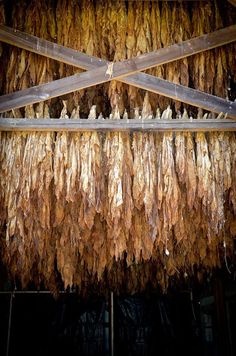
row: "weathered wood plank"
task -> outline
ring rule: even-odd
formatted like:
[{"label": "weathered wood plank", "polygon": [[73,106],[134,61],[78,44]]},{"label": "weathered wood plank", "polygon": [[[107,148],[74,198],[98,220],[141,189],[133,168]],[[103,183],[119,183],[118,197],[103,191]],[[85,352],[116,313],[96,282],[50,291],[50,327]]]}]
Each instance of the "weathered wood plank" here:
[{"label": "weathered wood plank", "polygon": [[236,122],[228,119],[215,119],[199,120],[195,119],[183,120],[174,119],[170,120],[160,120],[156,119],[146,120],[138,120],[134,119],[128,120],[94,119],[96,120],[82,119],[22,119],[0,118],[0,131],[21,131],[25,132],[38,131],[114,131],[140,131],[144,130],[155,131],[236,131]]},{"label": "weathered wood plank", "polygon": [[230,118],[236,119],[236,102],[232,102],[216,96],[197,90],[177,84],[143,73],[137,73],[130,76],[128,82],[125,77],[120,79],[123,83],[128,83],[139,88],[142,88],[157,94],[160,94],[178,101],[184,102],[184,103],[217,113],[223,112]]},{"label": "weathered wood plank", "polygon": [[107,74],[106,76],[107,66],[103,66],[92,70],[91,71],[85,72],[54,81],[29,88],[6,95],[0,96],[0,112],[4,112],[13,109],[22,107],[27,105],[32,104],[56,97],[66,94],[98,84],[106,82],[108,76],[108,80],[111,80]]},{"label": "weathered wood plank", "polygon": [[84,53],[40,38],[20,31],[0,24],[0,41],[7,43],[38,54],[54,59],[58,61],[84,69],[88,70],[100,66],[104,66],[108,61],[100,59],[96,57],[90,56]]}]

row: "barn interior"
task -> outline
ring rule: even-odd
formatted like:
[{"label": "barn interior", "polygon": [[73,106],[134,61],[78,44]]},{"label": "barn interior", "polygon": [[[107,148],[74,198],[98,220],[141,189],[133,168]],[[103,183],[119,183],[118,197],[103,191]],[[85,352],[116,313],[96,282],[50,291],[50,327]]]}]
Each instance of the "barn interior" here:
[{"label": "barn interior", "polygon": [[202,1],[22,0],[0,0],[0,318],[0,354],[8,356],[19,355],[107,355],[116,356],[177,355],[232,356],[236,354],[236,261],[236,1]]}]

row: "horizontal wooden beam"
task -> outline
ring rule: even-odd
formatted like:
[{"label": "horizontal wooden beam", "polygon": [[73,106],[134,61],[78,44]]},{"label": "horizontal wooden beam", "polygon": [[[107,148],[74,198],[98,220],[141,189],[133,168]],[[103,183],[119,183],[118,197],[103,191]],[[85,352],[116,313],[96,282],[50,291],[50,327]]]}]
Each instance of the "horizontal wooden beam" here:
[{"label": "horizontal wooden beam", "polygon": [[111,131],[189,131],[236,131],[236,122],[228,119],[192,119],[187,120],[175,119],[170,120],[156,119],[144,119],[146,120],[138,119],[122,119],[118,120],[106,119],[97,119],[93,120],[89,119],[22,119],[0,118],[0,131],[21,131],[25,132],[38,131]]},{"label": "horizontal wooden beam", "polygon": [[[78,74],[17,92],[5,95],[0,97],[0,112],[6,111],[42,101],[65,94],[109,81],[113,79],[117,79],[129,84],[148,90],[156,92],[159,94],[180,100],[188,104],[189,88],[179,86],[178,96],[173,90],[176,90],[176,85],[171,82],[167,90],[162,90],[162,83],[165,88],[168,82],[155,77],[158,81],[153,80],[150,87],[150,77],[143,73],[139,73],[134,76],[132,74],[145,69],[174,60],[185,57],[192,54],[236,40],[236,25],[202,36],[165,48],[133,58],[133,59],[115,63],[107,63],[99,68],[94,64],[96,68],[85,73]],[[233,112],[230,108],[233,104],[223,99],[215,97],[214,101],[217,105],[212,104],[208,105],[208,101],[212,98],[208,95],[203,99],[204,92],[201,95],[202,100],[198,102],[199,92],[196,90],[194,95],[192,91],[192,97],[195,96],[195,100],[190,104],[218,113],[222,112],[227,113],[231,118]],[[41,46],[45,51],[44,55],[46,55],[46,46],[44,42],[39,45],[38,53],[42,54]],[[31,36],[26,43],[30,42],[35,52],[37,48],[37,43],[31,41]],[[58,54],[59,49],[56,46],[56,50],[50,49],[51,57],[54,51]],[[91,65],[94,57],[87,56]],[[78,59],[86,63],[85,55],[83,55],[83,60]],[[159,85],[153,90],[155,83]],[[68,51],[66,56],[68,64]]]}]

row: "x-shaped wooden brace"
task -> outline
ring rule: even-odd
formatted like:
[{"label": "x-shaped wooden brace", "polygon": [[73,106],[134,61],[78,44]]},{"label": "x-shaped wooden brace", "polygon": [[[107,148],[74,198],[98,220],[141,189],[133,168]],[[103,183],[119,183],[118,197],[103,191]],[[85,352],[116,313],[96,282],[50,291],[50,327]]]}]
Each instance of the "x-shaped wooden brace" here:
[{"label": "x-shaped wooden brace", "polygon": [[124,83],[128,84],[195,106],[217,113],[224,113],[231,118],[236,119],[236,103],[228,101],[222,98],[208,94],[204,92],[186,87],[160,78],[143,73],[138,72],[160,65],[165,64],[207,50],[214,48],[236,41],[236,25],[230,26],[226,28],[176,44],[131,59],[113,63],[83,53],[39,38],[4,26],[0,24],[0,41],[5,42],[36,53],[74,66],[88,70],[88,71],[44,84],[9,94],[0,97],[0,112],[5,112],[10,110],[46,100],[89,87],[116,79]]}]

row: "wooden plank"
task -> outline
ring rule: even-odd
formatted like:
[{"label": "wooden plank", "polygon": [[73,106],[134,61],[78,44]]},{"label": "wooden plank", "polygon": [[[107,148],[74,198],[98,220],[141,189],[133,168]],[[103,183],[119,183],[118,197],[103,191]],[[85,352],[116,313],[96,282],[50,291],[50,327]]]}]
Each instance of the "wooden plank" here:
[{"label": "wooden plank", "polygon": [[13,109],[22,107],[27,105],[32,104],[43,101],[66,94],[98,84],[103,83],[107,81],[107,76],[111,81],[111,78],[106,74],[107,66],[103,66],[90,71],[78,74],[54,81],[29,88],[6,95],[0,96],[0,112],[4,112]]},{"label": "wooden plank", "polygon": [[[233,25],[214,32],[190,39],[152,52],[146,53],[132,59],[114,63],[113,68],[114,77],[122,74],[122,68],[126,67],[136,72],[150,68],[193,55],[194,54],[233,42],[236,40],[236,25]],[[62,62],[88,70],[101,66],[107,65],[108,62],[99,58],[87,55],[83,53],[51,42],[5,26],[0,24],[0,41],[2,41],[39,54]]]},{"label": "wooden plank", "polygon": [[236,131],[236,122],[228,119],[209,119],[205,120],[203,119],[199,120],[195,119],[183,120],[176,119],[168,120],[156,119],[141,120],[134,119],[129,120],[96,119],[94,120],[88,119],[23,119],[0,118],[0,131],[21,131],[25,132],[38,131],[96,131],[159,131],[226,131]]},{"label": "wooden plank", "polygon": [[[115,63],[114,65],[111,63],[89,71],[85,73],[78,74],[49,83],[41,85],[10,94],[5,95],[0,97],[0,112],[6,111],[24,106],[42,101],[78,90],[82,89],[114,79],[119,79],[124,82],[140,87],[144,89],[153,91],[150,85],[150,77],[145,74],[136,74],[134,78],[130,74],[149,68],[152,66],[170,61],[170,57],[175,53],[174,59],[176,59],[176,53],[174,48],[183,53],[186,44],[186,50],[191,47],[195,47],[195,52],[191,49],[191,53],[195,53],[197,49],[202,48],[208,37],[208,48],[210,43],[209,36],[213,36],[213,33],[201,37],[201,41],[202,45],[198,44],[199,38],[188,41],[154,52],[139,56],[133,59]],[[214,104],[217,100],[217,105],[212,104],[208,106],[208,102],[211,98],[209,96],[203,97],[204,93],[201,94],[202,101],[196,100],[199,96],[195,90],[195,94],[191,92],[195,99],[192,104],[218,113],[221,112],[228,113],[232,116],[233,110],[227,109],[233,105],[223,99],[214,97]],[[158,78],[152,77],[157,79],[159,86],[155,89],[158,93],[172,98],[173,97],[186,103],[189,104],[188,97],[188,88],[182,87],[178,94],[178,98],[176,98],[175,92],[171,92],[171,90],[176,90],[176,85],[173,86],[169,85],[169,90],[162,90],[162,83],[165,87],[168,82]],[[217,38],[215,45],[219,45],[219,42],[225,43],[226,39],[231,42],[236,39],[236,25],[217,31]],[[157,55],[163,50],[167,50],[164,55]],[[182,89],[183,95],[179,95]],[[128,74],[129,78],[124,79]],[[194,40],[198,40],[194,45]],[[185,53],[180,58],[186,56]],[[154,81],[151,83],[154,85]]]},{"label": "wooden plank", "polygon": [[130,76],[128,82],[125,77],[121,79],[122,82],[131,84],[132,85],[152,92],[158,94],[165,96],[184,103],[217,113],[223,112],[229,117],[236,120],[236,102],[232,102],[216,96],[197,90],[193,89],[177,84],[143,73],[137,73]]},{"label": "wooden plank", "polygon": [[104,66],[108,61],[97,58],[98,57],[89,56],[84,53],[40,38],[20,31],[0,24],[0,41],[7,43],[38,54],[60,61],[64,63],[88,70],[100,66]]}]

